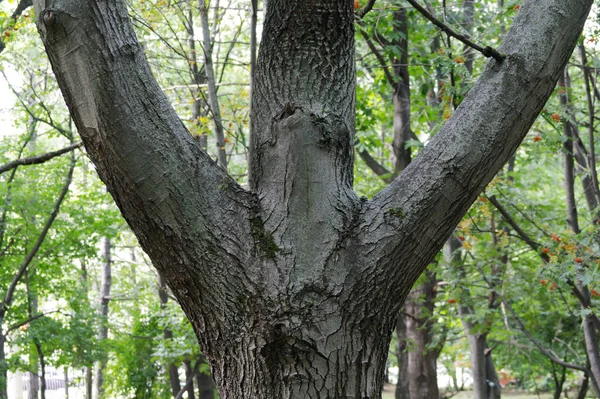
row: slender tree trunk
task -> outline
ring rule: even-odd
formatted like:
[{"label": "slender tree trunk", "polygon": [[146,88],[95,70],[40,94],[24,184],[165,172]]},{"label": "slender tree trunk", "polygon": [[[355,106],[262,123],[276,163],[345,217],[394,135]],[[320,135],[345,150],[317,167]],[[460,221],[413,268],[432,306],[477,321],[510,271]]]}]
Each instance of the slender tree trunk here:
[{"label": "slender tree trunk", "polygon": [[587,393],[589,389],[589,379],[590,381],[589,375],[586,374],[583,379],[578,391],[577,398],[578,399],[585,399],[587,395]]},{"label": "slender tree trunk", "polygon": [[[38,399],[40,391],[40,380],[41,376],[40,367],[41,363],[40,351],[35,338],[34,343],[30,350],[29,357],[29,365],[30,369],[29,373],[29,382],[28,399]],[[31,290],[30,281],[30,276],[35,274],[35,272],[26,271],[25,278],[27,296],[28,316],[31,318],[38,313],[38,298],[37,293]]]},{"label": "slender tree trunk", "polygon": [[[463,30],[470,36],[472,32],[474,23],[474,9],[475,0],[463,0],[462,9],[463,7],[463,19],[464,17]],[[465,59],[464,64],[468,71],[472,74],[473,70],[474,52],[472,48],[465,45],[463,53]]]},{"label": "slender tree trunk", "polygon": [[[0,330],[0,399],[8,399],[8,366],[6,358],[6,352],[5,348],[6,338]],[[0,327],[3,323],[4,318],[2,308],[0,311]]]},{"label": "slender tree trunk", "polygon": [[45,358],[43,350],[40,342],[38,339],[34,339],[34,343],[37,353],[39,361],[40,368],[40,372],[39,379],[40,383],[39,388],[41,399],[46,399],[46,388],[47,390],[46,381],[46,369]]},{"label": "slender tree trunk", "polygon": [[[108,337],[108,319],[112,273],[111,243],[110,239],[105,238],[104,242],[103,255],[105,260],[102,269],[102,277],[99,296],[99,309],[98,316],[100,319],[100,325],[98,331],[98,337],[99,341],[105,341]],[[104,399],[104,370],[107,364],[107,358],[106,357],[95,363],[94,396],[97,399]]]},{"label": "slender tree trunk", "polygon": [[[200,371],[200,368],[196,368],[196,378],[198,389],[199,399],[214,399],[214,392],[215,388],[213,379],[209,373],[204,373]],[[206,359],[204,355],[200,355],[198,360],[202,365],[207,363]]]},{"label": "slender tree trunk", "polygon": [[[188,29],[189,59],[191,78],[192,85],[195,86],[194,95],[194,101],[192,107],[192,117],[193,123],[197,129],[203,125],[199,119],[201,116],[205,116],[206,113],[203,108],[205,101],[201,96],[200,85],[206,83],[206,75],[202,73],[198,65],[198,61],[194,29],[193,5],[196,4],[195,0],[188,0],[189,9],[188,14],[187,29]],[[207,150],[207,135],[204,133],[194,136],[198,141],[202,149]],[[205,71],[206,66],[204,66]]]},{"label": "slender tree trunk", "polygon": [[69,388],[69,371],[68,366],[65,366],[64,368],[64,372],[65,388],[64,386],[65,392],[65,399],[69,399],[69,393],[70,395]]},{"label": "slender tree trunk", "polygon": [[561,367],[560,371],[560,375],[561,376],[557,375],[554,364],[552,364],[552,372],[555,388],[553,394],[553,399],[560,399],[563,389],[564,384],[566,377],[566,367]]},{"label": "slender tree trunk", "polygon": [[401,54],[399,58],[393,60],[394,68],[394,77],[398,80],[394,87],[393,98],[393,128],[394,132],[393,149],[396,159],[394,176],[396,176],[407,167],[411,160],[411,149],[406,147],[408,140],[412,139],[412,131],[410,125],[410,88],[408,46],[408,19],[405,7],[399,7],[394,13],[394,20],[396,32],[400,38],[394,41],[394,45],[398,47]]},{"label": "slender tree trunk", "polygon": [[92,399],[93,397],[93,371],[92,367],[86,367],[85,370],[85,398],[88,399]]},{"label": "slender tree trunk", "polygon": [[408,352],[408,368],[410,399],[439,399],[439,391],[437,383],[437,352],[431,346],[433,340],[431,316],[434,308],[434,299],[435,273],[427,272],[427,280],[412,290],[405,303],[407,339],[410,344],[410,348]]},{"label": "slender tree trunk", "polygon": [[[84,385],[85,399],[92,399],[93,391],[93,368],[87,365],[84,369]],[[88,298],[89,286],[87,267],[86,263],[82,261],[81,270],[81,276],[80,281],[82,288],[86,293],[85,297]],[[83,185],[86,186],[86,175],[84,172],[83,179]]]},{"label": "slender tree trunk", "polygon": [[[173,397],[175,398],[181,389],[178,367],[171,361],[167,366],[170,384]],[[164,310],[168,301],[167,287],[163,279],[159,275],[159,296],[161,307]],[[173,332],[169,328],[165,328],[163,332],[164,339],[167,341],[173,339]]]},{"label": "slender tree trunk", "polygon": [[188,386],[187,388],[187,392],[188,394],[187,399],[195,399],[195,393],[193,380],[195,379],[194,372],[191,362],[188,358],[183,361],[186,380],[187,381],[191,381]]},{"label": "slender tree trunk", "polygon": [[411,399],[410,390],[410,380],[408,377],[409,373],[408,371],[409,363],[408,354],[407,329],[404,315],[400,314],[398,318],[396,327],[397,339],[397,349],[396,353],[398,365],[398,379],[395,392],[395,399]]},{"label": "slender tree trunk", "polygon": [[224,131],[217,94],[216,82],[212,59],[212,47],[208,15],[208,11],[206,5],[206,0],[198,0],[202,30],[203,45],[204,59],[205,63],[204,67],[206,74],[208,86],[208,94],[211,111],[215,127],[218,155],[218,163],[223,169],[227,169],[227,155],[225,145],[225,138]]}]

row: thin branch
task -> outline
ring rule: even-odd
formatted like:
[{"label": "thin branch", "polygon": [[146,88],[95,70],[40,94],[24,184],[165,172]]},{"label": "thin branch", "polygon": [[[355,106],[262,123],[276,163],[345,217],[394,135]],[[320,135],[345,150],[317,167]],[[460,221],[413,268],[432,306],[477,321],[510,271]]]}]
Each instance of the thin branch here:
[{"label": "thin branch", "polygon": [[505,57],[492,47],[488,46],[484,48],[472,42],[464,35],[458,33],[453,30],[442,22],[440,21],[414,0],[407,0],[412,6],[435,25],[448,35],[453,37],[479,52],[486,57],[493,57],[498,63],[502,63]]},{"label": "thin branch", "polygon": [[83,143],[79,142],[59,150],[31,157],[18,159],[10,162],[4,165],[0,165],[0,175],[19,166],[26,165],[34,165],[43,163],[76,149],[82,147]]},{"label": "thin branch", "polygon": [[375,160],[367,150],[363,150],[358,152],[360,157],[365,163],[377,176],[381,177],[384,182],[389,183],[394,180],[393,179],[392,173],[388,170],[376,160]]},{"label": "thin branch", "polygon": [[[541,245],[539,244],[529,237],[527,233],[523,231],[506,210],[498,201],[494,196],[489,196],[488,198],[490,202],[500,213],[508,224],[511,226],[529,247],[537,252]],[[544,253],[540,253],[540,256],[545,263],[549,263],[549,259],[548,255]]]},{"label": "thin branch", "polygon": [[379,62],[381,66],[385,76],[390,85],[393,87],[397,84],[394,78],[388,68],[385,59],[381,53],[377,48],[368,34],[359,24],[358,28],[361,34],[365,40],[368,46],[371,51],[375,56]]},{"label": "thin branch", "polygon": [[359,19],[362,19],[367,13],[371,11],[376,1],[377,0],[369,0],[367,4],[357,12],[357,15]]},{"label": "thin branch", "polygon": [[63,313],[59,310],[54,310],[47,312],[38,314],[18,323],[14,324],[8,328],[4,334],[4,335],[8,335],[11,332],[31,322],[46,316],[50,314],[57,313]]}]

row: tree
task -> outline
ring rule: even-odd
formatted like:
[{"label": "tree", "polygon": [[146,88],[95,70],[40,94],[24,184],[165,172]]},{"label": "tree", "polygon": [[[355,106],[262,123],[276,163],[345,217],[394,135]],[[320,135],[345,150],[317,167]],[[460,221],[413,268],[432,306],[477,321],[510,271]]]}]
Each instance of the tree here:
[{"label": "tree", "polygon": [[243,189],[206,155],[185,129],[155,81],[129,21],[125,1],[35,0],[38,28],[64,96],[90,157],[121,211],[188,316],[211,363],[222,398],[379,397],[388,348],[397,313],[413,282],[436,254],[475,198],[514,152],[547,100],[575,45],[593,0],[526,0],[499,50],[504,61],[492,60],[465,100],[431,142],[391,185],[370,200],[357,198],[352,189],[354,114],[354,19],[352,0],[323,0],[316,2],[271,0],[266,14],[252,95],[252,128],[249,190]]}]

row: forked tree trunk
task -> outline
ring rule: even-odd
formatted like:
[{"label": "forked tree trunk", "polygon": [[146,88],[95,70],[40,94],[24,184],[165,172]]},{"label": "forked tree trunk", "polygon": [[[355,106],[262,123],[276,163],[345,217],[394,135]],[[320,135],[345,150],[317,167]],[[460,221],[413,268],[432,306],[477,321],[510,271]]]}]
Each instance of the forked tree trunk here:
[{"label": "forked tree trunk", "polygon": [[352,190],[354,115],[354,21],[352,0],[269,0],[252,96],[252,130],[250,162],[250,192],[242,189],[204,153],[184,127],[153,78],[131,26],[124,0],[35,0],[38,26],[61,88],[92,161],[134,232],[186,312],[210,361],[223,399],[380,398],[390,337],[400,307],[414,281],[427,266],[476,197],[516,149],[543,106],[575,44],[593,0],[525,0],[501,50],[508,55],[501,65],[492,60],[460,108],[401,175],[372,201],[359,200]]}]

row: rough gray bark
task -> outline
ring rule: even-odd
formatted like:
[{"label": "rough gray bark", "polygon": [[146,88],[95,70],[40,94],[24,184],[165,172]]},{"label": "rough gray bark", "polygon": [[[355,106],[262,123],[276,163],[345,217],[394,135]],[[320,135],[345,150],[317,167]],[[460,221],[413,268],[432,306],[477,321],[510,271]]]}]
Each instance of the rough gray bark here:
[{"label": "rough gray bark", "polygon": [[[98,303],[99,304],[98,315],[100,319],[100,324],[98,328],[98,340],[101,341],[108,339],[108,318],[110,298],[110,293],[112,277],[111,242],[109,238],[104,238],[103,256],[105,260],[102,267],[102,275]],[[94,397],[97,399],[104,399],[104,370],[107,364],[107,359],[104,358],[96,362],[95,366],[94,389]]]},{"label": "rough gray bark", "polygon": [[250,178],[250,191],[245,191],[212,162],[185,129],[154,80],[128,20],[125,4],[122,0],[36,0],[38,26],[59,83],[92,161],[136,235],[186,312],[211,363],[222,398],[379,398],[389,343],[399,308],[413,283],[434,256],[472,202],[518,146],[541,109],[575,45],[593,0],[525,0],[500,51],[508,55],[501,65],[492,60],[462,105],[423,151],[394,182],[371,201],[359,201],[352,189],[352,148],[354,128],[354,31],[352,2],[344,0],[269,0],[253,91]]}]

